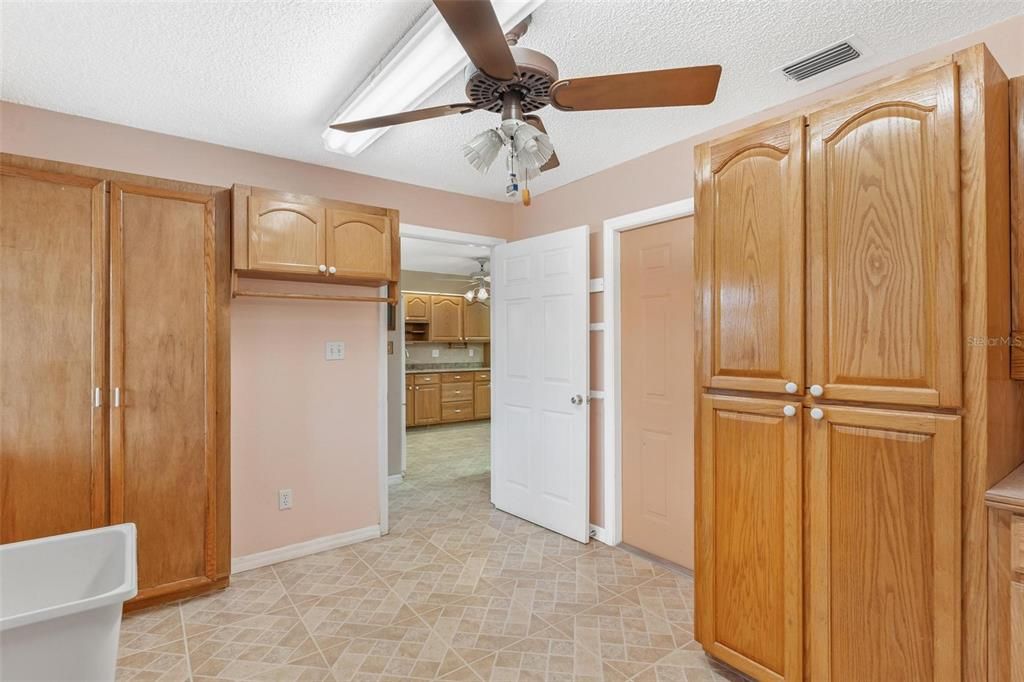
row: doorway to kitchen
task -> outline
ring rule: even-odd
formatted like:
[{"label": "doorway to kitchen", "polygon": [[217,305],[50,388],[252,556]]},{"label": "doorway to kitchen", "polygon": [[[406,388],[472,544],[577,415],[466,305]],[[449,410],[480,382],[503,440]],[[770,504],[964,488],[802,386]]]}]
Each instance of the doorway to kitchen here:
[{"label": "doorway to kitchen", "polygon": [[391,532],[402,532],[408,525],[423,523],[422,514],[402,514],[404,507],[413,504],[438,514],[454,513],[454,508],[470,506],[490,508],[490,322],[490,259],[492,247],[505,240],[417,226],[401,225],[402,251],[401,293],[389,337],[389,413],[390,447],[388,464]]}]

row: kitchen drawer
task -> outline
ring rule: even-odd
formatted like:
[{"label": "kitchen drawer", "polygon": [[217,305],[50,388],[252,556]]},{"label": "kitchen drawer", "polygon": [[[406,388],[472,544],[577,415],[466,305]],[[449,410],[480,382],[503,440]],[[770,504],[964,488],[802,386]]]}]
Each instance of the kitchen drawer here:
[{"label": "kitchen drawer", "polygon": [[414,384],[419,385],[436,384],[440,383],[440,374],[414,374]]},{"label": "kitchen drawer", "polygon": [[479,383],[488,383],[490,380],[490,372],[475,372],[475,381]]},{"label": "kitchen drawer", "polygon": [[446,384],[472,381],[473,373],[471,372],[449,372],[441,374],[441,381]]},{"label": "kitchen drawer", "polygon": [[474,419],[473,403],[471,399],[465,401],[442,403],[442,423],[459,422]]},{"label": "kitchen drawer", "polygon": [[441,402],[455,402],[471,400],[473,395],[473,384],[469,382],[461,383],[442,383]]},{"label": "kitchen drawer", "polygon": [[1015,571],[1024,573],[1024,516],[1018,515],[1013,515],[1011,519],[1011,547],[1010,551],[1011,569]]}]

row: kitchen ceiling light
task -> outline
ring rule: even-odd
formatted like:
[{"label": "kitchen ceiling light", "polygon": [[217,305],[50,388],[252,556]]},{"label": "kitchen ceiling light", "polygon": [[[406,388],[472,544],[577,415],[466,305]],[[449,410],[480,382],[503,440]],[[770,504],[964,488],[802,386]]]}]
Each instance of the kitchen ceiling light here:
[{"label": "kitchen ceiling light", "polygon": [[[432,6],[350,98],[339,109],[328,124],[344,120],[363,119],[415,108],[439,90],[441,86],[470,63],[463,48],[436,8]],[[355,157],[386,132],[389,128],[377,128],[354,133],[347,133],[327,127],[322,135],[326,149]],[[503,31],[510,30],[543,4],[544,0],[498,0],[493,3],[494,10]]]}]

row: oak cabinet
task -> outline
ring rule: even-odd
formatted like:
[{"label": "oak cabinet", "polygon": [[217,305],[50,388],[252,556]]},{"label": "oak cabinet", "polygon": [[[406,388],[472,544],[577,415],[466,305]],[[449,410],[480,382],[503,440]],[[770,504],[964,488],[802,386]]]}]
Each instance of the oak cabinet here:
[{"label": "oak cabinet", "polygon": [[469,421],[474,419],[473,403],[471,399],[460,401],[442,402],[442,423],[447,423]]},{"label": "oak cabinet", "polygon": [[398,211],[340,201],[235,184],[232,189],[233,213],[233,267],[237,273],[249,277],[363,285],[396,285],[399,267]]},{"label": "oak cabinet", "polygon": [[464,323],[464,337],[466,341],[475,342],[490,342],[490,310],[489,303],[485,301],[466,302],[463,309]]},{"label": "oak cabinet", "polygon": [[429,323],[431,310],[430,297],[428,294],[403,293],[406,322],[421,323]]},{"label": "oak cabinet", "polygon": [[958,407],[961,401],[959,140],[956,67],[952,64],[815,112],[809,115],[808,218],[810,239],[809,312],[809,383],[823,387],[822,398],[936,407]]},{"label": "oak cabinet", "polygon": [[0,543],[14,542],[101,526],[107,524],[106,471],[107,454],[105,412],[102,407],[108,388],[106,373],[107,244],[108,240],[106,182],[96,178],[20,168],[0,165],[0,307],[4,313],[0,331],[0,397]]},{"label": "oak cabinet", "polygon": [[696,586],[700,609],[698,636],[708,653],[747,673],[766,680],[802,680],[802,564],[801,541],[802,507],[801,408],[798,402],[707,395],[703,396],[700,454],[697,473],[700,496],[698,504],[697,545],[706,549],[698,555]]},{"label": "oak cabinet", "polygon": [[449,342],[464,342],[463,313],[463,305],[466,301],[462,296],[440,295],[430,295],[431,306],[429,334],[430,341]]},{"label": "oak cabinet", "polygon": [[809,645],[809,676],[815,680],[960,679],[960,510],[961,434],[959,417],[942,415],[827,406],[808,419],[808,451]]},{"label": "oak cabinet", "polygon": [[451,402],[472,400],[474,394],[472,382],[463,382],[459,383],[449,382],[442,382],[441,402]]},{"label": "oak cabinet", "polygon": [[414,387],[414,396],[415,426],[436,424],[441,422],[442,413],[441,406],[441,386],[439,382],[431,383],[421,383],[417,375],[417,381]]},{"label": "oak cabinet", "polygon": [[[1012,293],[1011,298],[1011,335],[1013,339],[1011,349],[1012,377],[1024,382],[1024,74],[1011,79],[1009,85],[1010,135],[1010,158],[1011,258]],[[1024,671],[1020,675],[1024,680]]]},{"label": "oak cabinet", "polygon": [[4,265],[1,269],[3,315],[0,375],[3,410],[0,450],[0,542],[11,542],[129,521],[137,526],[138,594],[125,608],[139,608],[227,586],[230,569],[230,492],[229,431],[223,421],[229,411],[229,196],[226,190],[94,169],[19,157],[15,166],[5,154],[1,168],[0,232]]},{"label": "oak cabinet", "polygon": [[491,408],[491,396],[490,383],[489,382],[477,382],[474,386],[474,417],[477,419],[489,419]]},{"label": "oak cabinet", "polygon": [[698,193],[697,231],[701,236],[697,253],[698,313],[701,322],[702,382],[705,387],[783,393],[802,393],[804,386],[804,307],[801,295],[804,279],[804,119],[797,119],[753,130],[734,139],[703,145],[697,149]]},{"label": "oak cabinet", "polygon": [[407,376],[405,388],[406,393],[405,400],[405,423],[406,427],[415,426],[415,415],[414,384],[411,376]]}]

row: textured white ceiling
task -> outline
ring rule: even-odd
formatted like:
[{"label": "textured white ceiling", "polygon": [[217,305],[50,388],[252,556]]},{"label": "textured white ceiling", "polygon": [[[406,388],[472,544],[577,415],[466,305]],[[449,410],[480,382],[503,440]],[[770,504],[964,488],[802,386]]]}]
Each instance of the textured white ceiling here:
[{"label": "textured white ceiling", "polygon": [[490,256],[490,247],[484,246],[451,243],[406,237],[401,237],[402,269],[410,271],[471,275],[479,272],[479,264],[474,258]]},{"label": "textured white ceiling", "polygon": [[[483,177],[465,163],[460,144],[498,120],[484,112],[395,127],[359,156],[351,159],[323,150],[321,133],[331,115],[425,11],[433,11],[429,0],[317,2],[165,2],[3,2],[0,32],[0,96],[5,100],[215,143],[483,197],[502,198],[505,181],[501,162]],[[531,183],[538,194],[740,117],[805,94],[1024,11],[1023,0],[694,0],[617,2],[550,0],[538,10],[522,45],[545,52],[557,61],[563,77],[719,62],[724,68],[718,99],[709,107],[578,113],[541,111],[562,165]],[[853,34],[874,51],[871,55],[799,84],[787,82],[773,68]],[[460,76],[427,101],[424,106],[465,100]]]}]

